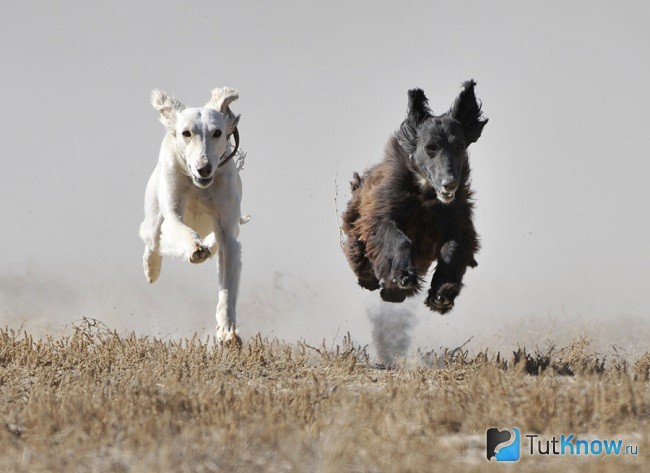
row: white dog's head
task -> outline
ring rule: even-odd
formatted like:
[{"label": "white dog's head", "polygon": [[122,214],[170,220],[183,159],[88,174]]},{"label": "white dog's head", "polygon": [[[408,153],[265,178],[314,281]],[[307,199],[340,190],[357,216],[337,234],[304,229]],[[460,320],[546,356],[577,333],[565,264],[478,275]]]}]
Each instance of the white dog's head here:
[{"label": "white dog's head", "polygon": [[228,105],[239,97],[237,90],[226,87],[213,89],[211,99],[204,107],[188,108],[176,99],[159,90],[153,90],[151,97],[152,106],[160,112],[160,120],[175,142],[177,150],[189,176],[197,187],[206,188],[211,185],[217,169],[226,157],[226,153],[228,149],[228,137],[236,131],[240,116],[233,113]]}]

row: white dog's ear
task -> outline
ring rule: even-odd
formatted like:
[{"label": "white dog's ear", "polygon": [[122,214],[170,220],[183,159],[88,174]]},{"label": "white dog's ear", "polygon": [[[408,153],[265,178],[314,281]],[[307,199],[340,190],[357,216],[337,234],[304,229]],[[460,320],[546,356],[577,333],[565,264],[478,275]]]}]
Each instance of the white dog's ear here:
[{"label": "white dog's ear", "polygon": [[229,104],[238,99],[239,95],[237,90],[229,87],[225,87],[221,88],[214,88],[211,93],[212,94],[211,98],[206,105],[206,107],[216,109],[224,115],[227,123],[227,134],[229,135],[233,133],[239,122],[240,115],[235,115],[230,109]]},{"label": "white dog's ear", "polygon": [[174,98],[168,96],[166,92],[157,89],[152,91],[151,98],[151,104],[160,114],[160,121],[171,134],[175,136],[175,132],[176,114],[186,108],[181,102]]},{"label": "white dog's ear", "polygon": [[211,98],[206,105],[207,108],[212,108],[217,110],[225,114],[229,109],[230,103],[238,99],[239,95],[237,90],[229,87],[224,87],[222,88],[216,88],[211,91]]}]

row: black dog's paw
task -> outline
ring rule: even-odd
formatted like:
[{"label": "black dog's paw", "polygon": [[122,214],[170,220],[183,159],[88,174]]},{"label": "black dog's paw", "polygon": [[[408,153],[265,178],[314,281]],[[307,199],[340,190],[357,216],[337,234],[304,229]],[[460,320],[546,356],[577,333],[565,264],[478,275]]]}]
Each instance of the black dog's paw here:
[{"label": "black dog's paw", "polygon": [[401,289],[393,287],[387,288],[389,287],[383,287],[380,292],[381,299],[386,302],[399,303],[403,302],[406,298],[408,294],[408,291]]},{"label": "black dog's paw", "polygon": [[358,278],[358,284],[363,288],[372,291],[379,289],[380,285],[379,280],[375,277],[370,277],[368,278]]},{"label": "black dog's paw", "polygon": [[383,301],[398,303],[402,302],[408,297],[412,296],[419,291],[421,282],[415,271],[405,270],[400,270],[395,272],[390,281],[383,281],[380,283],[381,287],[380,295]]},{"label": "black dog's paw", "polygon": [[428,308],[441,314],[444,314],[448,312],[453,308],[455,299],[458,295],[462,286],[460,284],[450,283],[445,283],[436,290],[430,288],[425,304]]},{"label": "black dog's paw", "polygon": [[394,273],[392,279],[392,283],[396,286],[401,289],[415,289],[419,287],[419,280],[415,271],[411,270],[399,270]]}]

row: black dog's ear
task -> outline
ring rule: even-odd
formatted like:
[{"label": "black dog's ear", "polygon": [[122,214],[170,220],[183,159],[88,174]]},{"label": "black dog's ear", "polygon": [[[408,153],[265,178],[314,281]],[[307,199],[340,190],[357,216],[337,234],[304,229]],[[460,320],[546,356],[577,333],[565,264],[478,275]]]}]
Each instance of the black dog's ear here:
[{"label": "black dog's ear", "polygon": [[413,121],[418,125],[425,119],[431,116],[431,111],[428,106],[428,101],[423,90],[418,88],[408,90],[408,109],[407,113],[408,115],[407,119],[415,120]]},{"label": "black dog's ear", "polygon": [[396,135],[398,141],[405,151],[409,153],[413,153],[417,145],[418,133],[418,127],[425,119],[431,117],[432,113],[428,106],[428,101],[422,89],[416,88],[408,91],[408,104],[407,117],[402,123],[399,130]]},{"label": "black dog's ear", "polygon": [[473,80],[469,80],[463,84],[463,89],[454,102],[449,112],[451,116],[460,122],[463,128],[466,142],[468,145],[477,141],[481,135],[483,128],[489,119],[483,117],[481,108],[482,104],[477,99],[474,92],[474,88],[477,83]]}]

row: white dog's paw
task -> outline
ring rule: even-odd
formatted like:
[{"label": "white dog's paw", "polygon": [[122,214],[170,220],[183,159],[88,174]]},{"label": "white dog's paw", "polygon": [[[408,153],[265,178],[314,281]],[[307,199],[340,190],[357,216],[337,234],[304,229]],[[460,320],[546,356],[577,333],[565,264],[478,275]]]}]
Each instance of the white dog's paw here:
[{"label": "white dog's paw", "polygon": [[195,264],[201,263],[211,257],[211,253],[209,249],[201,244],[196,244],[195,249],[189,258],[189,262]]},{"label": "white dog's paw", "polygon": [[149,283],[154,283],[158,278],[160,274],[161,270],[162,260],[162,256],[159,254],[150,250],[146,245],[143,257],[143,263],[144,273],[146,278]]},{"label": "white dog's paw", "polygon": [[208,248],[211,254],[216,254],[218,247],[217,243],[216,234],[212,232],[206,236],[202,241],[202,246]]},{"label": "white dog's paw", "polygon": [[238,334],[237,330],[233,328],[229,330],[217,326],[217,338],[225,348],[241,348],[242,344],[242,341]]}]

